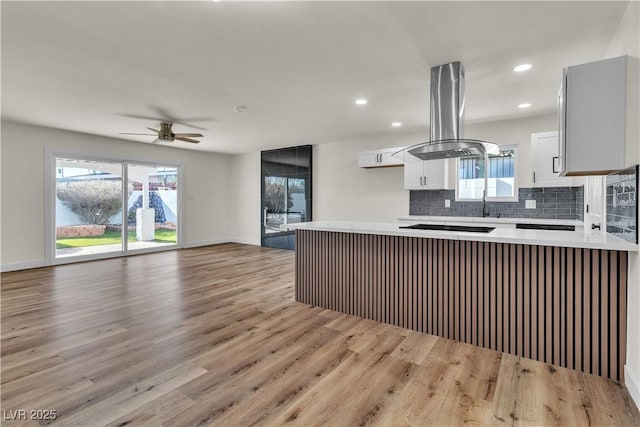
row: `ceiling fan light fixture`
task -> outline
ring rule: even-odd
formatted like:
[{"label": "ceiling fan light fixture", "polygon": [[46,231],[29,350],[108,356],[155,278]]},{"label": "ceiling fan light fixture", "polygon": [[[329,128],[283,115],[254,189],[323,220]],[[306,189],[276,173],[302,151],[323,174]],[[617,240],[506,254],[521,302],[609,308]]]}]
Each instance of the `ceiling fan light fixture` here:
[{"label": "ceiling fan light fixture", "polygon": [[157,136],[151,143],[156,144],[162,142],[172,142],[176,140],[186,142],[193,143],[197,143],[201,142],[192,138],[200,138],[204,136],[200,133],[174,133],[172,129],[173,122],[166,121],[162,121],[160,124],[160,130],[149,127],[146,128],[156,134],[137,134],[125,133],[123,134],[136,135],[144,135]]}]

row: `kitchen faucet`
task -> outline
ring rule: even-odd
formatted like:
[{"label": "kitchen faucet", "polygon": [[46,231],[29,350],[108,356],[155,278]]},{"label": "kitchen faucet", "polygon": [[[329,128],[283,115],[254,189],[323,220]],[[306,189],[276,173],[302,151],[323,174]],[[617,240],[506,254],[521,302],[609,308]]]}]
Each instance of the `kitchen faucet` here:
[{"label": "kitchen faucet", "polygon": [[488,217],[489,215],[489,210],[486,206],[486,189],[483,190],[482,206],[481,217]]}]

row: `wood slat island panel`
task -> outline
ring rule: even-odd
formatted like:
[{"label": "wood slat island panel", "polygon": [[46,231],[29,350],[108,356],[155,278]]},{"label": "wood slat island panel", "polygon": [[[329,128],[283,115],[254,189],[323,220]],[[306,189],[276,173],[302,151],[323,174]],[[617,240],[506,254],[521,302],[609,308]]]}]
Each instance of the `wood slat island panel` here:
[{"label": "wood slat island panel", "polygon": [[296,230],[296,300],[305,303],[483,347],[622,381],[626,350],[627,251],[526,245],[323,231]]}]

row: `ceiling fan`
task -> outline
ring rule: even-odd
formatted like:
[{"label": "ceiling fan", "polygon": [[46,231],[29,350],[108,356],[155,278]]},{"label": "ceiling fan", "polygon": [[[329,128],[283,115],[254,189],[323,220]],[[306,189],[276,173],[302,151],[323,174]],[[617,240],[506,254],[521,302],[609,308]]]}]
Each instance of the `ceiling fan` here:
[{"label": "ceiling fan", "polygon": [[119,133],[123,135],[152,136],[156,136],[156,139],[152,141],[153,144],[167,141],[171,142],[175,140],[192,143],[197,143],[201,142],[192,138],[200,138],[204,136],[199,133],[173,133],[172,128],[172,123],[167,121],[161,121],[159,130],[148,127],[146,128],[156,133],[152,134],[148,133]]}]

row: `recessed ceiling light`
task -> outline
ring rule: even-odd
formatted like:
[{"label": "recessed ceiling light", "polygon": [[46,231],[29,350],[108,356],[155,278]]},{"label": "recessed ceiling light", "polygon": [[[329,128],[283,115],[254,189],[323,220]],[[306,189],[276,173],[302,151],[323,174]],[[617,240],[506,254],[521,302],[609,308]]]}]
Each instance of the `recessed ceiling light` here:
[{"label": "recessed ceiling light", "polygon": [[355,104],[359,105],[363,105],[367,104],[368,101],[366,99],[362,98],[355,100]]},{"label": "recessed ceiling light", "polygon": [[532,68],[532,65],[530,64],[522,64],[515,66],[512,70],[515,72],[523,72],[528,70]]},{"label": "recessed ceiling light", "polygon": [[518,108],[523,109],[525,109],[531,107],[532,104],[530,103],[523,103],[518,105]]},{"label": "recessed ceiling light", "polygon": [[391,126],[394,127],[401,127],[402,125],[402,123],[400,122],[395,121],[397,122],[392,122]]}]

